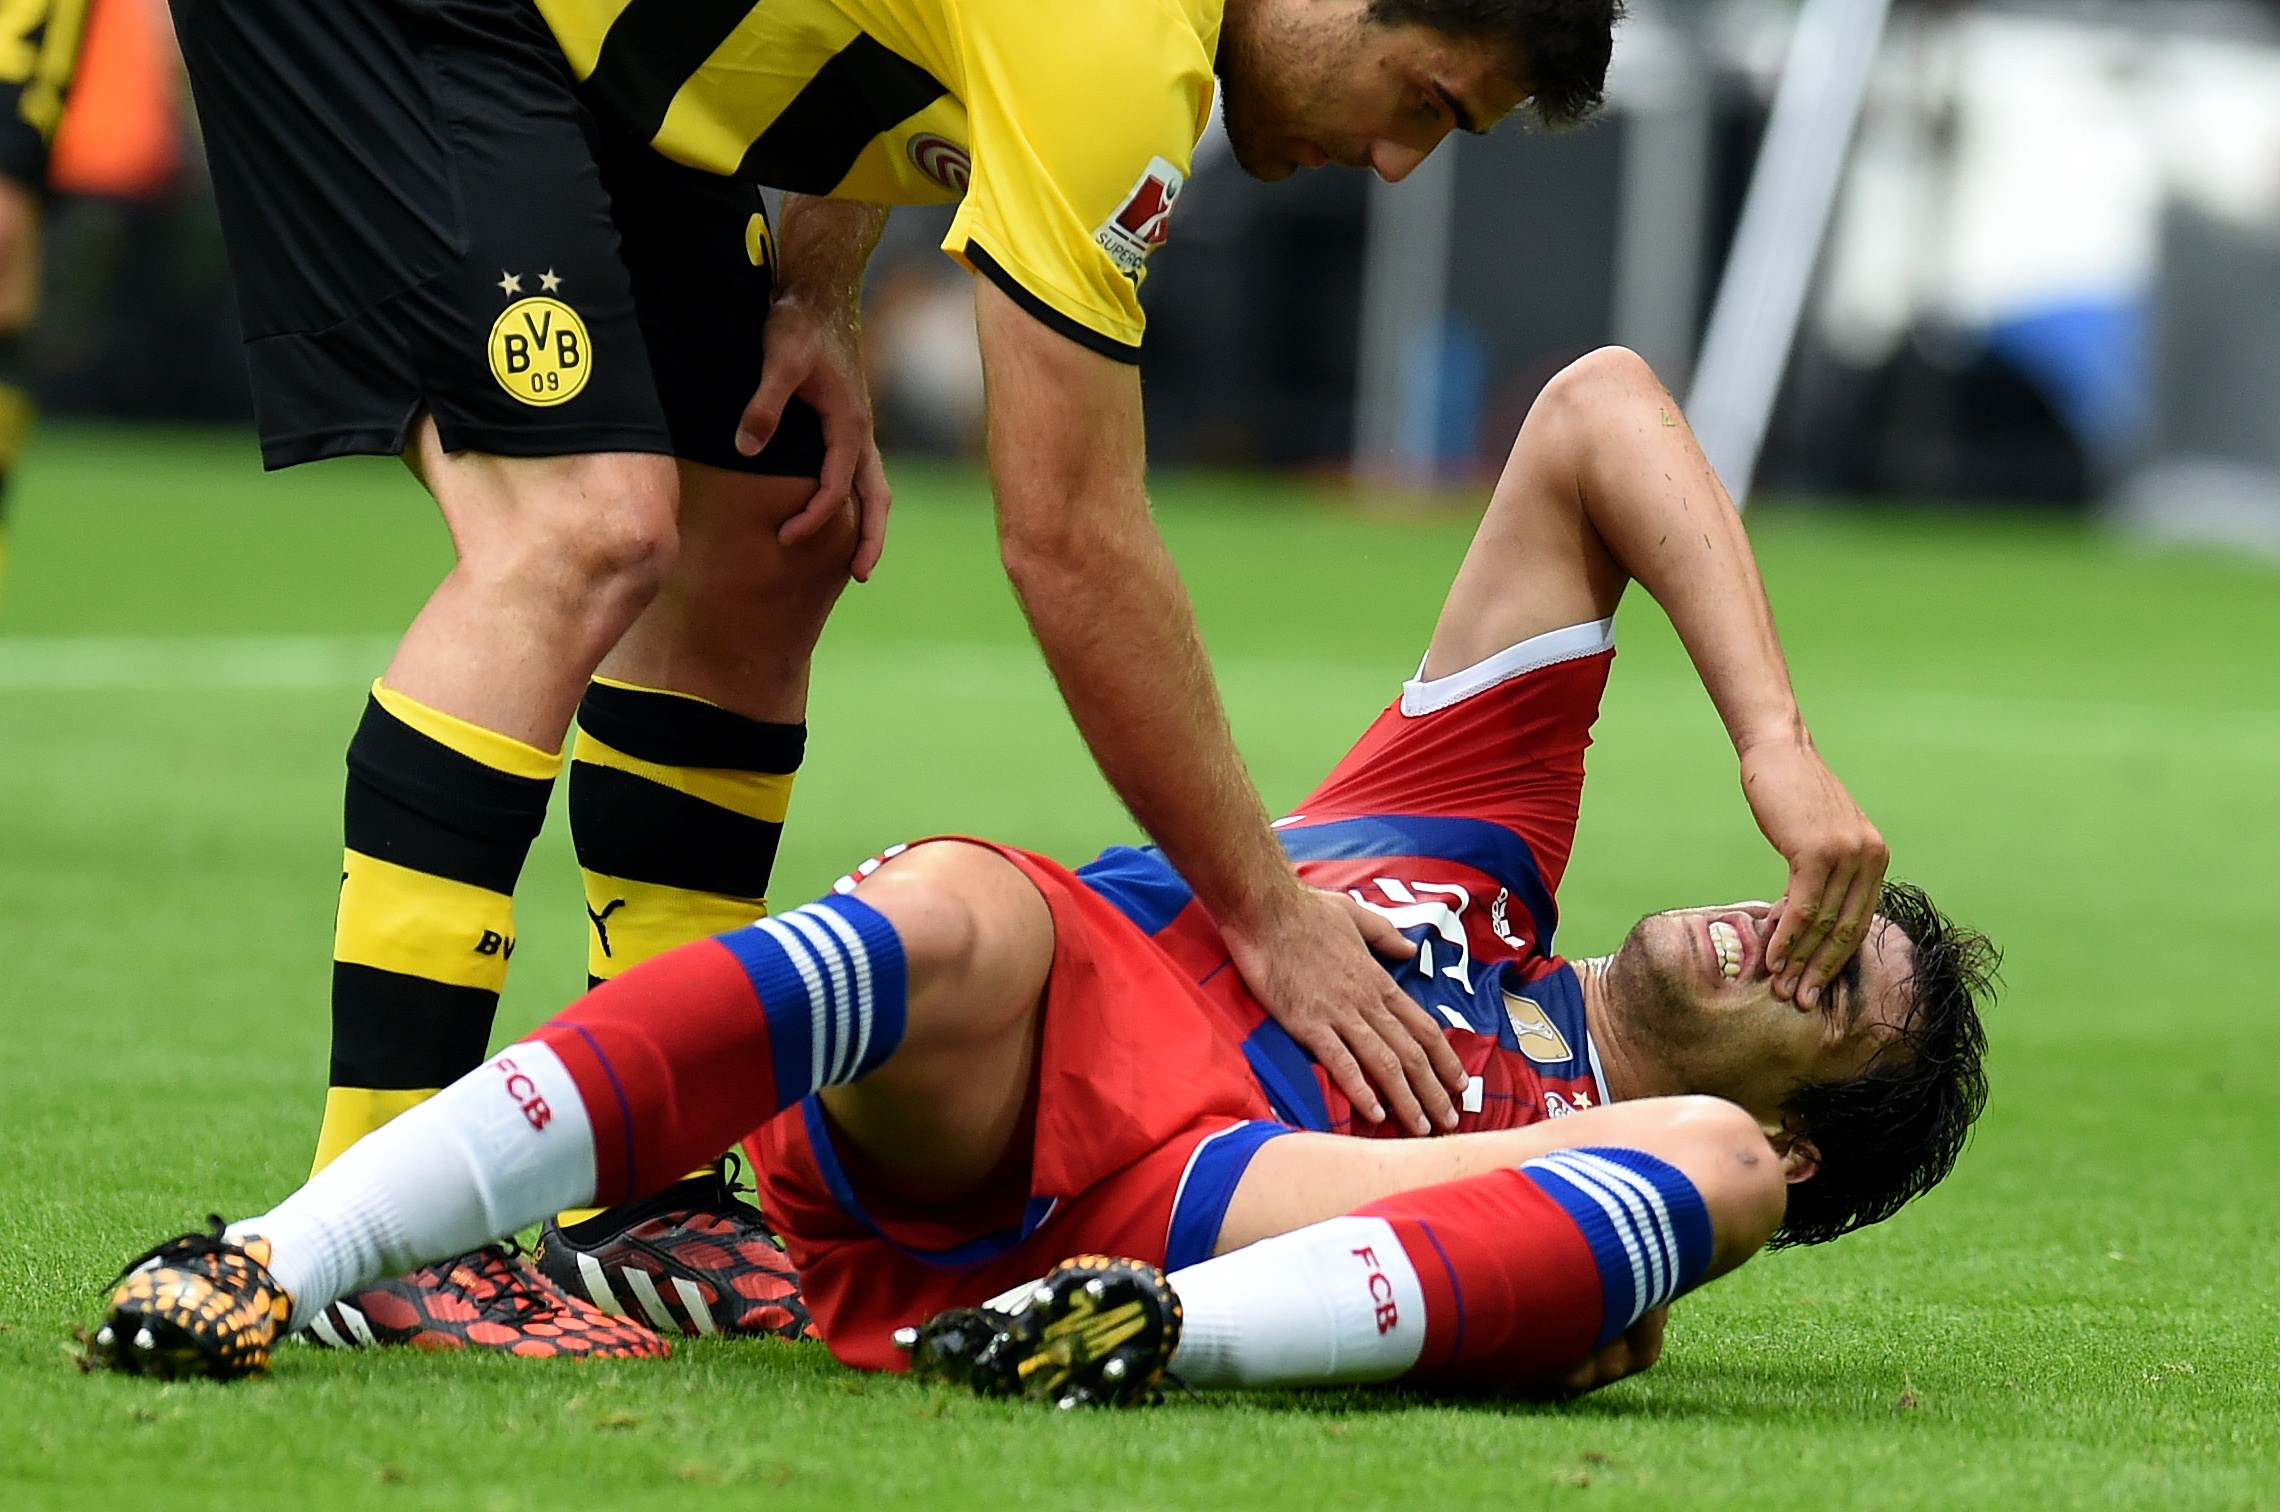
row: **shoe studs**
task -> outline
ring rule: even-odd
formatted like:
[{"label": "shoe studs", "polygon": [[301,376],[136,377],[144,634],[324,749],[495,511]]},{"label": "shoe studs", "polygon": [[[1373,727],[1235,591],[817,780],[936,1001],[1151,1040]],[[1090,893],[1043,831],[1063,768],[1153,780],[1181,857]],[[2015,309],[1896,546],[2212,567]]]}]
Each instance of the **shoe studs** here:
[{"label": "shoe studs", "polygon": [[895,1330],[892,1336],[892,1343],[899,1350],[908,1353],[914,1350],[919,1340],[920,1330],[913,1326],[905,1326]]}]

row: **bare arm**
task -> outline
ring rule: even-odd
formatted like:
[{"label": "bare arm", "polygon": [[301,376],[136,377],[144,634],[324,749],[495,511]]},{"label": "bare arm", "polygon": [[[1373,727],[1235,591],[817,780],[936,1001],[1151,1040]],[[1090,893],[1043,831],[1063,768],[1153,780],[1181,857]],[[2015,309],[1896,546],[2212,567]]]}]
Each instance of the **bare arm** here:
[{"label": "bare arm", "polygon": [[1449,1091],[1462,1085],[1462,1070],[1437,1027],[1398,989],[1365,948],[1365,934],[1383,949],[1408,948],[1390,926],[1347,901],[1306,890],[1289,866],[1234,746],[1184,587],[1148,512],[1139,373],[1048,330],[987,280],[977,279],[977,314],[988,396],[988,439],[1006,570],[1076,723],[1111,785],[1213,914],[1244,977],[1272,1013],[1318,1058],[1365,1113],[1380,1109],[1362,1069],[1410,1128],[1426,1133],[1425,1119],[1453,1123]]},{"label": "bare arm", "polygon": [[1779,995],[1813,1003],[1865,937],[1889,856],[1883,840],[1817,752],[1796,701],[1782,648],[1746,532],[1678,409],[1644,362],[1631,353],[1611,348],[1579,361],[1553,380],[1532,410],[1438,628],[1427,671],[1439,676],[1542,631],[1612,614],[1626,580],[1636,579],[1655,597],[1679,633],[1740,757],[1743,788],[1762,831],[1789,863],[1790,878],[1768,954]]},{"label": "bare arm", "polygon": [[862,527],[851,570],[856,581],[867,581],[882,552],[891,496],[875,440],[870,399],[861,361],[860,304],[864,270],[887,220],[885,207],[787,193],[779,219],[776,291],[765,334],[763,380],[741,418],[735,443],[742,454],[755,457],[774,433],[786,402],[795,395],[813,406],[821,419],[827,451],[816,494],[780,530],[780,540],[789,546],[817,529],[853,495]]}]

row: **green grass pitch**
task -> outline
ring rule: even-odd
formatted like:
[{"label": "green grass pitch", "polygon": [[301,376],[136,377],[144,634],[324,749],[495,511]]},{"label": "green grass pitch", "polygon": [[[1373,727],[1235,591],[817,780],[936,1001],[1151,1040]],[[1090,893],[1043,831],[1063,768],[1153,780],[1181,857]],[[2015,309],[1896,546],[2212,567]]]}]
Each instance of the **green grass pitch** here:
[{"label": "green grass pitch", "polygon": [[[1768,1257],[1677,1308],[1666,1362],[1649,1375],[1569,1406],[1449,1403],[1355,1394],[1173,1404],[1155,1412],[1064,1417],[844,1373],[817,1348],[709,1342],[630,1367],[288,1350],[271,1379],[227,1389],[80,1377],[66,1338],[125,1255],[207,1213],[257,1210],[303,1175],[320,1103],[341,750],[384,648],[445,564],[443,533],[393,465],[334,464],[265,480],[242,438],[55,430],[24,466],[0,634],[0,1503],[10,1508],[253,1505],[404,1508],[913,1507],[2279,1507],[2280,1012],[2272,964],[2280,907],[2280,573],[2211,557],[2137,554],[2063,521],[1768,510],[1752,522],[1818,739],[1892,840],[1897,867],[2007,948],[2010,993],[1992,1020],[1994,1103],[1956,1177],[1894,1222],[1821,1251]],[[812,745],[777,881],[779,899],[803,898],[885,843],[945,828],[976,830],[1077,859],[1132,832],[1075,741],[994,566],[984,493],[969,474],[906,466],[885,570],[846,601],[819,660]],[[1386,522],[1337,513],[1279,483],[1164,479],[1161,516],[1195,592],[1242,742],[1271,804],[1295,800],[1414,666],[1470,522]],[[1642,910],[1774,891],[1780,870],[1751,827],[1717,723],[1656,610],[1630,604],[1565,904],[1568,952],[1606,948]],[[528,867],[502,1040],[550,1012],[581,983],[583,920],[567,838],[557,822]]]}]

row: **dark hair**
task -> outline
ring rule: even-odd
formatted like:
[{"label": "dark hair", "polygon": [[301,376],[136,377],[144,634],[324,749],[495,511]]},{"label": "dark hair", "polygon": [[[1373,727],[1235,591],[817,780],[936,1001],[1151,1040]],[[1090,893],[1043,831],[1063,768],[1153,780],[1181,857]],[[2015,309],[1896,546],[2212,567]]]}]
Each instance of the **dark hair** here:
[{"label": "dark hair", "polygon": [[1624,13],[1624,0],[1370,0],[1366,17],[1381,26],[1420,25],[1456,39],[1489,41],[1503,47],[1527,90],[1534,115],[1544,125],[1555,128],[1579,124],[1602,105],[1614,26]]},{"label": "dark hair", "polygon": [[1912,941],[1914,964],[1908,988],[1913,1003],[1906,1024],[1857,1077],[1801,1086],[1783,1106],[1820,1154],[1817,1173],[1789,1189],[1786,1218],[1770,1243],[1773,1247],[1822,1243],[1892,1216],[1908,1201],[1928,1191],[1950,1172],[1986,1102],[1985,1039],[1979,1016],[1982,999],[1991,1003],[1999,981],[2000,952],[1986,936],[1948,920],[1918,887],[1887,881],[1878,912]]}]

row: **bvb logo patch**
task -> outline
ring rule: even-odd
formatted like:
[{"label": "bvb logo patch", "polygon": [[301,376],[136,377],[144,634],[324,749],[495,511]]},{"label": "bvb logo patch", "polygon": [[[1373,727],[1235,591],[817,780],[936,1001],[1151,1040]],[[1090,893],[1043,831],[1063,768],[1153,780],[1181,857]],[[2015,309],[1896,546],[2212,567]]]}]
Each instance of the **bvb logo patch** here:
[{"label": "bvb logo patch", "polygon": [[519,401],[533,406],[550,407],[572,400],[584,387],[591,372],[591,345],[586,327],[573,309],[556,299],[538,296],[519,299],[500,314],[488,337],[490,369],[503,389]]}]

